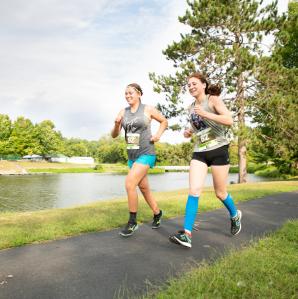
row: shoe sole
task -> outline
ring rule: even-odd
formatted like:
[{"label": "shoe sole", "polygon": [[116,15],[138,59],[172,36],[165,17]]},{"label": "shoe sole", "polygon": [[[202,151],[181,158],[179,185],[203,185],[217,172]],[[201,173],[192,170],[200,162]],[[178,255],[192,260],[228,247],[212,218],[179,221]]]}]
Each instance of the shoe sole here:
[{"label": "shoe sole", "polygon": [[160,228],[161,225],[160,224],[157,226],[152,226],[152,229],[156,229]]},{"label": "shoe sole", "polygon": [[120,235],[124,237],[128,237],[132,235],[133,235],[133,234],[138,228],[138,224],[133,231],[129,234],[125,234],[121,232],[119,232]]},{"label": "shoe sole", "polygon": [[174,236],[170,235],[169,237],[169,241],[175,244],[181,245],[175,240],[177,239],[174,239]]},{"label": "shoe sole", "polygon": [[190,248],[192,247],[192,245],[186,242],[183,242],[174,236],[171,238],[176,241],[174,243],[181,245],[185,247]]},{"label": "shoe sole", "polygon": [[240,233],[241,229],[241,223],[242,213],[239,209],[238,211],[240,220],[240,227],[237,233],[233,234],[234,236]]}]

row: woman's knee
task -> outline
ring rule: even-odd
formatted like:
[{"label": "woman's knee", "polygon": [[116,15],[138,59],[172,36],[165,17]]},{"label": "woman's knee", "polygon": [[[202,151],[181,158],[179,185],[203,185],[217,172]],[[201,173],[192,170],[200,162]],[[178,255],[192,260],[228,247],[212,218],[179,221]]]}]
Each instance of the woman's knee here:
[{"label": "woman's knee", "polygon": [[134,181],[135,180],[130,179],[132,178],[127,177],[125,183],[125,187],[127,191],[135,190],[136,189],[136,185]]},{"label": "woman's knee", "polygon": [[201,192],[202,192],[202,188],[190,187],[189,190],[189,195],[196,196],[200,196]]},{"label": "woman's knee", "polygon": [[149,187],[144,185],[139,184],[138,186],[140,190],[143,194],[148,192],[149,191]]},{"label": "woman's knee", "polygon": [[226,197],[227,195],[227,191],[225,190],[215,190],[216,197],[221,200],[223,201]]}]

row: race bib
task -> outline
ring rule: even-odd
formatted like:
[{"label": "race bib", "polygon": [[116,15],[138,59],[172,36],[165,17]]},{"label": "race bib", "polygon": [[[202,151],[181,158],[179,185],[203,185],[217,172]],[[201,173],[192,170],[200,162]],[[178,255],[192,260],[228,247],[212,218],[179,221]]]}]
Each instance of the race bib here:
[{"label": "race bib", "polygon": [[127,149],[138,149],[140,148],[139,144],[140,140],[140,134],[138,133],[127,133],[126,136]]},{"label": "race bib", "polygon": [[212,131],[210,127],[206,129],[200,131],[196,134],[197,138],[197,147],[200,149],[198,150],[203,150],[214,146],[218,144],[218,142],[215,135]]}]

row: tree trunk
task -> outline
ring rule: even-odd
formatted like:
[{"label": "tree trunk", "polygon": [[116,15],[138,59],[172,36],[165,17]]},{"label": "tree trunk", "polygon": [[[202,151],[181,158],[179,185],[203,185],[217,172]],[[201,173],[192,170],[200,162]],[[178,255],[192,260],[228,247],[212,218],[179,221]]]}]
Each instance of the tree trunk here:
[{"label": "tree trunk", "polygon": [[244,133],[245,123],[245,105],[244,90],[243,73],[241,73],[237,81],[237,102],[239,105],[238,119],[239,131],[240,133],[238,139],[238,158],[239,168],[238,183],[246,183],[247,181],[247,167],[246,150],[246,146],[247,142],[246,137]]}]

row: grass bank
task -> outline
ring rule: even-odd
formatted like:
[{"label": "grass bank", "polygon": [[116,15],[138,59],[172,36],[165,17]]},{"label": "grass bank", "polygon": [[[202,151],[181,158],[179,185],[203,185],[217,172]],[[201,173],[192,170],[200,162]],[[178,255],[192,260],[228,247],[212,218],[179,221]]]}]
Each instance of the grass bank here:
[{"label": "grass bank", "polygon": [[258,298],[297,298],[298,290],[298,252],[297,248],[298,240],[298,221],[288,221],[280,230],[255,243],[240,251],[232,251],[227,255],[218,260],[213,264],[202,263],[180,277],[170,280],[164,288],[158,292],[152,292],[141,298],[152,299],[162,299],[217,298],[241,298],[245,299]]},{"label": "grass bank", "polygon": [[[60,163],[38,162],[24,162],[20,164],[30,173],[107,173],[128,174],[128,166],[125,164],[121,164],[117,163],[113,164],[108,164],[86,165],[82,164],[82,165],[67,163]],[[164,169],[156,168],[152,169],[149,169],[149,174],[156,174],[165,173]]]},{"label": "grass bank", "polygon": [[[127,200],[123,198],[118,200],[102,201],[87,205],[64,209],[56,209],[33,212],[14,213],[8,212],[0,213],[0,249],[19,246],[31,243],[57,239],[80,234],[82,233],[107,230],[119,227],[126,223],[128,214],[127,209]],[[298,189],[298,181],[282,181],[278,182],[265,182],[250,184],[229,185],[229,190],[232,194],[236,202],[257,198],[276,193],[293,191]],[[167,192],[158,192],[154,194],[162,210],[164,210],[165,218],[170,218],[184,214],[185,205],[187,194],[187,189],[182,190]],[[215,197],[212,188],[206,188],[200,200],[200,211],[202,212],[222,207],[222,204]],[[148,222],[153,218],[150,210],[141,198],[139,206],[138,222]]]}]

